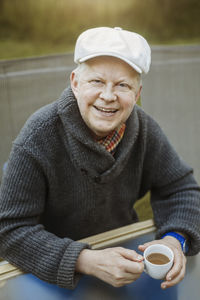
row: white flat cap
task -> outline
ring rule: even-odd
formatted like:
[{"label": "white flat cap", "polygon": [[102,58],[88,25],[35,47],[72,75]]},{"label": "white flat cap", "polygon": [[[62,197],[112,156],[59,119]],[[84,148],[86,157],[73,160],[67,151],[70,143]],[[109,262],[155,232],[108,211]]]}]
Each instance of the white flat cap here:
[{"label": "white flat cap", "polygon": [[127,63],[139,73],[148,73],[150,67],[151,59],[151,50],[146,40],[140,35],[134,32],[127,31],[122,29],[118,27],[113,28],[107,27],[99,27],[95,28],[89,29],[80,34],[78,38],[75,46],[74,59],[75,63],[81,63],[95,57],[100,56],[113,56],[119,58]]}]

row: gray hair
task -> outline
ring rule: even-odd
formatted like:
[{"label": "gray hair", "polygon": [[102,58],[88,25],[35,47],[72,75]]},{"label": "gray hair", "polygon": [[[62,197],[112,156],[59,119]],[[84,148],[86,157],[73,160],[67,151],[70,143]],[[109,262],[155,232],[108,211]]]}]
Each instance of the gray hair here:
[{"label": "gray hair", "polygon": [[79,65],[72,71],[74,72],[76,77],[77,77],[78,80],[80,76],[84,69],[85,70],[87,67],[87,63],[85,62],[81,63],[77,64]]}]

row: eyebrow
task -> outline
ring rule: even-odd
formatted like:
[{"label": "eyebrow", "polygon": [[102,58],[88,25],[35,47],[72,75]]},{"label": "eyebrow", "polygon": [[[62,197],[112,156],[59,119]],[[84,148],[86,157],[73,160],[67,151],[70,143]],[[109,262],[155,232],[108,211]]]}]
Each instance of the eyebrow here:
[{"label": "eyebrow", "polygon": [[101,78],[103,78],[102,74],[100,74],[94,71],[93,71],[88,75],[91,76]]},{"label": "eyebrow", "polygon": [[132,81],[130,80],[129,79],[125,77],[122,77],[117,80],[119,82],[125,81],[128,82]]}]

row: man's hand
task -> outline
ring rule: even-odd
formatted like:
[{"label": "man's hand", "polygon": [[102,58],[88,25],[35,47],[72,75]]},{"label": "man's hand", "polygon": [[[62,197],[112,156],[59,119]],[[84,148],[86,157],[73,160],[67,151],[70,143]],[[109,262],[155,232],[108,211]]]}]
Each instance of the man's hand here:
[{"label": "man's hand", "polygon": [[115,287],[120,287],[127,284],[131,283],[139,278],[143,271],[144,270],[143,257],[135,252],[134,250],[131,250],[120,247],[115,247],[113,248],[109,248],[102,250],[90,250],[86,249],[82,250],[76,264],[76,272],[77,272],[94,276],[110,284]]},{"label": "man's hand", "polygon": [[143,252],[147,247],[153,244],[163,244],[169,247],[173,251],[174,255],[174,262],[173,266],[166,276],[166,278],[164,282],[162,282],[161,287],[163,289],[174,286],[175,285],[179,283],[184,277],[186,269],[186,258],[182,251],[181,246],[178,240],[175,238],[171,236],[167,236],[160,240],[156,240],[139,246],[138,249]]}]

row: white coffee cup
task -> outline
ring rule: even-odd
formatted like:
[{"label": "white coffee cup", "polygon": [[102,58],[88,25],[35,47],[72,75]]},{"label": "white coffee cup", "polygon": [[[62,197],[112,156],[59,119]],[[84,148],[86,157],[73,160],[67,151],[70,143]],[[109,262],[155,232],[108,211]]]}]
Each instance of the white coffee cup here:
[{"label": "white coffee cup", "polygon": [[[144,257],[145,271],[148,275],[155,279],[164,279],[166,275],[171,268],[173,264],[174,256],[173,251],[168,247],[164,245],[160,244],[153,244],[155,245],[151,245],[145,249],[144,253]],[[168,262],[164,262],[163,260],[162,264],[158,264],[158,261],[154,261],[150,262],[147,257],[151,254],[162,254],[168,258]],[[157,259],[162,258],[160,255],[157,255]],[[152,258],[153,260],[153,255]]]}]

